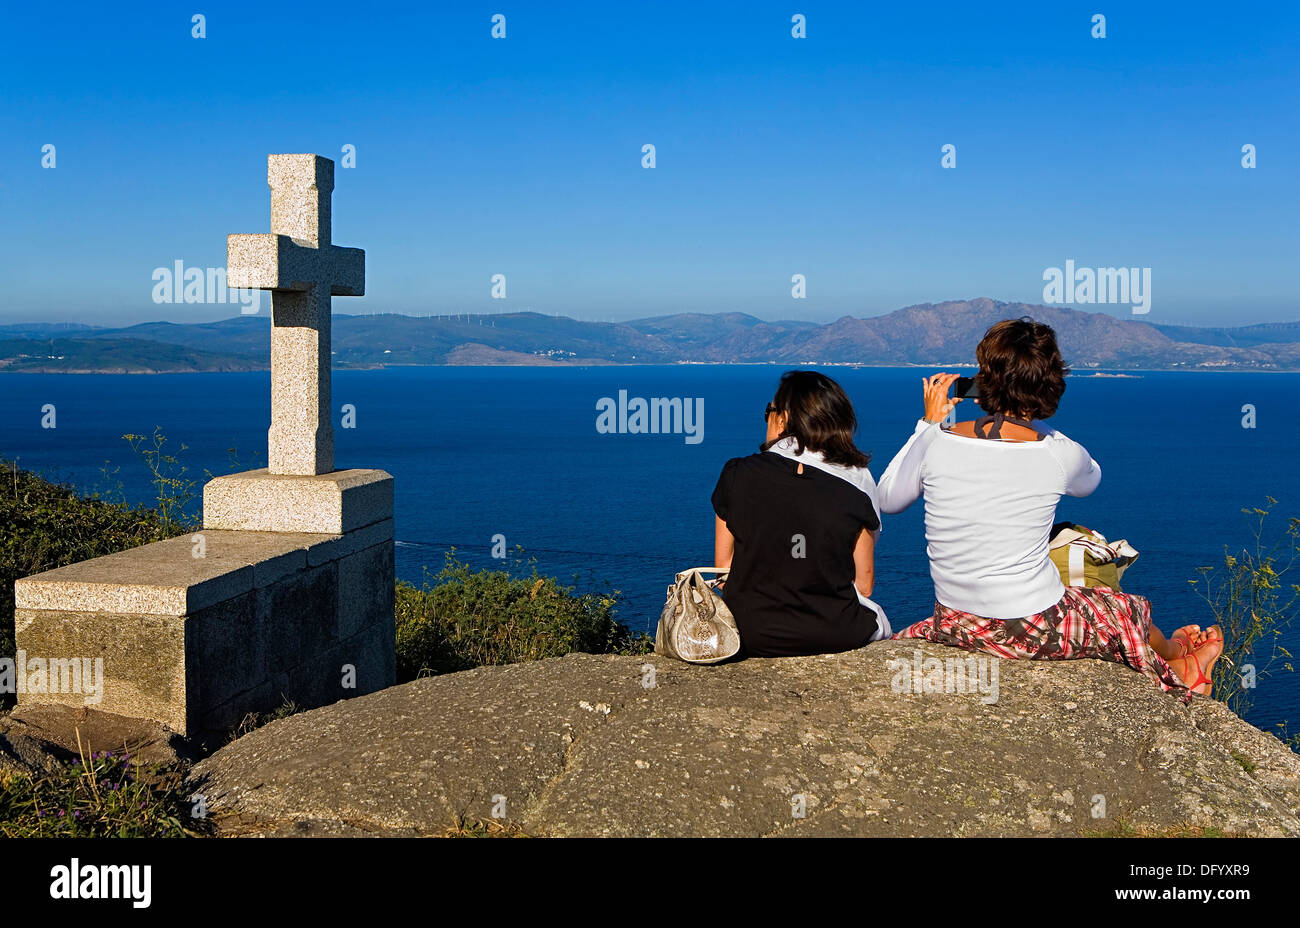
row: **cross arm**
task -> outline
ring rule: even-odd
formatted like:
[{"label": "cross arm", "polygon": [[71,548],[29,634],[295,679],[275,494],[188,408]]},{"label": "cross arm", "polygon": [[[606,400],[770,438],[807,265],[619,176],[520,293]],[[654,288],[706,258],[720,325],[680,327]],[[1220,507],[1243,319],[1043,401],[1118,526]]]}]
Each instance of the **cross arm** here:
[{"label": "cross arm", "polygon": [[332,295],[343,296],[363,296],[365,292],[365,253],[363,249],[337,246],[331,246],[325,258],[328,265],[325,279],[329,281]]},{"label": "cross arm", "polygon": [[234,288],[302,291],[317,283],[328,285],[331,295],[350,296],[365,295],[364,250],[330,245],[320,249],[301,246],[287,235],[259,233],[255,234],[233,234],[228,236],[227,285]]}]

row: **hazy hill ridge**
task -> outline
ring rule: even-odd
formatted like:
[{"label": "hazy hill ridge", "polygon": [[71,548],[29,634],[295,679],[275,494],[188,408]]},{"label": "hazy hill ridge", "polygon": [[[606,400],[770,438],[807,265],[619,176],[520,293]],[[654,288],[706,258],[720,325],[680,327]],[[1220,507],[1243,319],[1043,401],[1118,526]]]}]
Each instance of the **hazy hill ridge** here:
[{"label": "hazy hill ridge", "polygon": [[[1077,369],[1300,370],[1300,322],[1230,327],[1196,327],[1155,324],[1066,308],[980,299],[913,305],[872,319],[847,316],[825,324],[802,321],[765,321],[744,313],[676,314],[617,323],[596,323],[529,312],[482,315],[407,316],[399,314],[335,315],[333,326],[334,365],[338,368],[364,368],[395,365],[727,363],[921,365],[973,363],[974,346],[988,326],[999,319],[1028,315],[1055,327],[1068,363]],[[0,326],[0,371],[130,371],[255,370],[269,367],[269,314],[202,323],[149,322],[122,328],[88,327],[69,322]]]}]

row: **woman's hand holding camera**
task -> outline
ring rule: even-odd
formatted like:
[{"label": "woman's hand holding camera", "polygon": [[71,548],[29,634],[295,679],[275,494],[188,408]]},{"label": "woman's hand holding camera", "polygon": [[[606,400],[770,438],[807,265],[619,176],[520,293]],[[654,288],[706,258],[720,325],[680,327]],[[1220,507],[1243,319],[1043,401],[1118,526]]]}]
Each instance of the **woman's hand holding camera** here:
[{"label": "woman's hand holding camera", "polygon": [[923,378],[923,391],[925,412],[924,417],[927,422],[935,423],[943,421],[962,399],[949,397],[949,388],[959,378],[959,374],[939,373],[927,378]]}]

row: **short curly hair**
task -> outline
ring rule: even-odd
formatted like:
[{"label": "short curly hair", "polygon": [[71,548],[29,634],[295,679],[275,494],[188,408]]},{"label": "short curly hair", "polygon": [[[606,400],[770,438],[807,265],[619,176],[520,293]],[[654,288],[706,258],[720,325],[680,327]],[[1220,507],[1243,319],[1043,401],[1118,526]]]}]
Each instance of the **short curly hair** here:
[{"label": "short curly hair", "polygon": [[989,328],[976,349],[976,357],[979,369],[976,378],[979,405],[987,412],[1046,420],[1055,413],[1066,386],[1065,377],[1069,372],[1063,361],[1053,329],[1026,316],[997,322]]}]

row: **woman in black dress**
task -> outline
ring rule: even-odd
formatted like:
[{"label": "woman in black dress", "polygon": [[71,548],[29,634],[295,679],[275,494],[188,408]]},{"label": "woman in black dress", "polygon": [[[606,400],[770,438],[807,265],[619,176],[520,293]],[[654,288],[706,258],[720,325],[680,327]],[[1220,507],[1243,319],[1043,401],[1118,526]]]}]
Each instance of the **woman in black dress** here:
[{"label": "woman in black dress", "polygon": [[856,417],[847,396],[836,382],[816,371],[789,371],[782,376],[776,395],[765,411],[767,434],[758,454],[727,461],[711,498],[715,513],[715,566],[732,568],[721,590],[738,626],[744,656],[770,657],[839,652],[856,648],[892,634],[883,610],[869,599],[874,583],[874,547],[880,528],[875,483],[867,468],[870,458],[855,446]]}]

